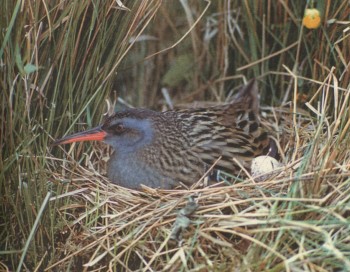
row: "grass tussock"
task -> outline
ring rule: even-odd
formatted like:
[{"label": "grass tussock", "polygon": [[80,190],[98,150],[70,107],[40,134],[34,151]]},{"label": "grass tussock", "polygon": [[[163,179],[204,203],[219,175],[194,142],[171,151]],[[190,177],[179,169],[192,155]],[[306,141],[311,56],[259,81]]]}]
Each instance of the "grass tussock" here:
[{"label": "grass tussock", "polygon": [[[3,94],[0,104],[1,131],[0,178],[0,266],[2,270],[55,271],[68,270],[125,271],[345,271],[350,270],[349,211],[350,200],[349,103],[349,25],[350,8],[345,1],[308,1],[321,11],[322,21],[320,28],[311,30],[302,27],[301,21],[307,1],[121,1],[76,1],[5,1],[0,19],[0,84]],[[162,110],[174,106],[188,107],[195,103],[222,103],[244,80],[258,77],[261,95],[263,120],[278,144],[283,165],[281,171],[262,183],[250,178],[230,185],[220,184],[204,188],[199,184],[188,190],[159,190],[146,188],[142,191],[133,191],[113,185],[104,177],[109,148],[100,144],[80,144],[62,148],[50,148],[51,139],[97,124],[105,112],[122,108],[129,104]],[[171,239],[179,212],[190,204],[191,196],[199,207],[185,221],[178,240]]]}]

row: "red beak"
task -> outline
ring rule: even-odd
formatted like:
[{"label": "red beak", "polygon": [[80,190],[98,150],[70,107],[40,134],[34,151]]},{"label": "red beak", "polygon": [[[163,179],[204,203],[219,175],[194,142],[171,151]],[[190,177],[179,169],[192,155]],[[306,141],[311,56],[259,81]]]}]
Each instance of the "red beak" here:
[{"label": "red beak", "polygon": [[55,141],[52,145],[68,144],[69,143],[87,141],[91,141],[95,140],[100,141],[104,140],[104,139],[107,134],[106,132],[101,129],[101,127],[97,127],[85,131],[76,133],[62,138]]}]

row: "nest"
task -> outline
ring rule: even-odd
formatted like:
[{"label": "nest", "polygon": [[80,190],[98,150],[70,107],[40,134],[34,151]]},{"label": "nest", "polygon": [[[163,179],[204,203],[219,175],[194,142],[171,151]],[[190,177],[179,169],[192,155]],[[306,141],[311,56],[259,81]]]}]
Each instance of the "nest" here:
[{"label": "nest", "polygon": [[[327,228],[317,226],[317,220],[330,220],[331,214],[324,214],[324,207],[346,201],[347,197],[345,192],[350,190],[349,182],[346,181],[349,175],[348,169],[349,155],[347,151],[339,149],[332,161],[319,159],[324,153],[331,155],[332,146],[338,143],[335,137],[330,137],[328,129],[319,130],[321,123],[304,111],[299,111],[297,118],[287,109],[269,109],[263,114],[271,127],[281,127],[281,119],[283,127],[275,136],[278,140],[283,167],[265,180],[259,183],[252,177],[229,184],[223,182],[206,187],[200,182],[190,189],[163,190],[148,188],[138,191],[128,189],[112,184],[102,175],[105,171],[108,148],[98,144],[94,145],[93,149],[80,164],[70,157],[65,161],[65,165],[57,167],[57,161],[52,163],[59,169],[63,169],[61,173],[53,172],[53,180],[56,186],[63,186],[67,191],[51,198],[57,207],[57,212],[66,224],[56,228],[56,251],[61,251],[60,259],[55,261],[47,269],[64,270],[71,266],[82,269],[129,271],[178,271],[182,269],[188,271],[243,271],[249,269],[259,271],[267,267],[272,267],[278,270],[288,269],[290,259],[300,255],[299,251],[318,250],[320,244],[326,244],[330,247],[334,246],[334,238]],[[304,261],[309,265],[317,265],[321,260],[315,258]],[[304,264],[302,258],[298,261],[294,261],[293,266],[301,268]],[[345,233],[346,227],[333,227],[338,234]],[[336,215],[344,218],[346,210],[338,210]],[[61,184],[68,178],[70,182],[65,185]],[[299,124],[295,131],[295,121]],[[322,144],[314,145],[315,140]],[[331,126],[337,123],[336,118]]]}]

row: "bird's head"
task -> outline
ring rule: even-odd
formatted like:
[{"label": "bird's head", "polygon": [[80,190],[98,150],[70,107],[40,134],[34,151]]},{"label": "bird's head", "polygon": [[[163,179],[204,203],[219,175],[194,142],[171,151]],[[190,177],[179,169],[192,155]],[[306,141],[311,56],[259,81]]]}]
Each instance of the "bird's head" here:
[{"label": "bird's head", "polygon": [[52,145],[58,145],[86,141],[94,141],[92,140],[102,141],[111,146],[119,153],[127,153],[134,152],[143,147],[151,143],[153,139],[153,122],[151,116],[157,113],[149,110],[137,110],[132,109],[116,113],[105,120],[100,126],[64,137],[55,141]]}]

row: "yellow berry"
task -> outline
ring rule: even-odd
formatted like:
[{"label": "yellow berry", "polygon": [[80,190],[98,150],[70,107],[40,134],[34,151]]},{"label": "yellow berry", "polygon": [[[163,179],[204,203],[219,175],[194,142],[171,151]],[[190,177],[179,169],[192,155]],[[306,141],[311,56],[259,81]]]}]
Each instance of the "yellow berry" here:
[{"label": "yellow berry", "polygon": [[321,22],[320,12],[316,9],[306,9],[305,12],[304,17],[302,22],[305,27],[311,29],[315,29],[319,27]]}]

